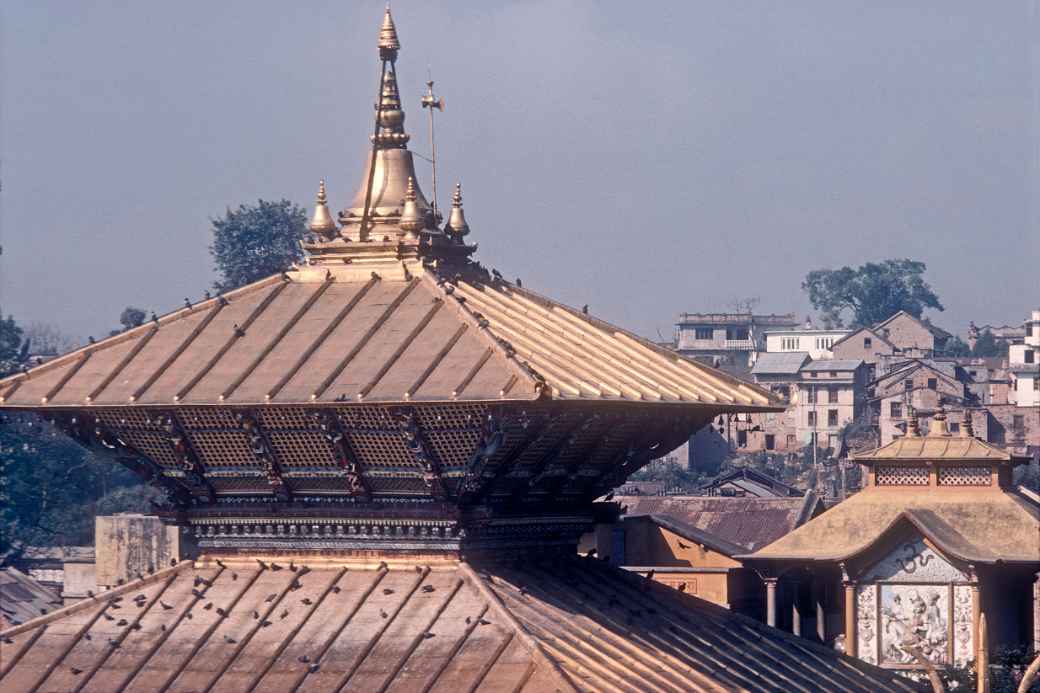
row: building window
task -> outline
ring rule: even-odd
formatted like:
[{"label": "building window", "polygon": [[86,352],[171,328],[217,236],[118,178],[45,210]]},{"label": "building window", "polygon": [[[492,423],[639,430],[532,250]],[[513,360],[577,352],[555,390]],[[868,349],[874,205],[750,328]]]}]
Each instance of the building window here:
[{"label": "building window", "polygon": [[828,409],[828,427],[834,427],[838,426],[838,410],[834,409]]},{"label": "building window", "polygon": [[863,348],[868,349],[872,348],[872,338],[868,337],[864,337],[863,340]]},{"label": "building window", "polygon": [[828,436],[828,447],[832,450],[837,451],[839,447],[839,437],[833,433]]},{"label": "building window", "polygon": [[711,328],[697,327],[699,328],[695,328],[695,339],[700,340],[711,340],[713,337],[713,332]]},{"label": "building window", "polygon": [[736,328],[727,328],[727,340],[745,340],[749,339],[749,332],[748,328],[738,327]]},{"label": "building window", "polygon": [[949,424],[950,432],[954,434],[956,434],[960,432],[960,424],[956,422],[954,422]]},{"label": "building window", "polygon": [[765,434],[765,446],[766,450],[775,450],[775,434]]},{"label": "building window", "polygon": [[829,375],[832,378],[836,378],[838,377],[838,373],[835,371],[831,371],[830,370]]},{"label": "building window", "polygon": [[827,388],[828,396],[828,403],[833,404],[838,403],[838,396],[839,394],[837,388],[831,387]]},{"label": "building window", "polygon": [[817,388],[814,387],[806,389],[806,402],[809,404],[816,404],[816,389]]},{"label": "building window", "polygon": [[1023,432],[1025,427],[1024,416],[1022,415],[1014,415],[1013,418],[1012,427],[1014,431],[1019,432]]},{"label": "building window", "polygon": [[913,380],[911,379],[908,379],[904,380],[904,389],[907,393],[913,390]]},{"label": "building window", "polygon": [[816,412],[810,411],[808,414],[807,425],[810,427],[816,427]]},{"label": "building window", "polygon": [[792,449],[795,447],[797,439],[795,434],[787,434],[786,441],[787,439],[787,448]]},{"label": "building window", "polygon": [[1040,378],[1035,378],[1032,380],[1033,386],[1033,390],[1036,391],[1040,391]]},{"label": "building window", "polygon": [[810,377],[813,378],[819,377],[817,371],[811,371],[810,373]]},{"label": "building window", "polygon": [[1024,350],[1024,363],[1031,364],[1035,362],[1035,352],[1032,350]]},{"label": "building window", "polygon": [[745,430],[739,430],[737,433],[737,443],[738,447],[743,448],[747,447],[748,440],[747,431]]},{"label": "building window", "polygon": [[937,390],[937,379],[935,378],[929,378],[927,382],[927,388],[933,390]]},{"label": "building window", "polygon": [[890,418],[895,419],[901,419],[903,414],[901,402],[890,402]]}]

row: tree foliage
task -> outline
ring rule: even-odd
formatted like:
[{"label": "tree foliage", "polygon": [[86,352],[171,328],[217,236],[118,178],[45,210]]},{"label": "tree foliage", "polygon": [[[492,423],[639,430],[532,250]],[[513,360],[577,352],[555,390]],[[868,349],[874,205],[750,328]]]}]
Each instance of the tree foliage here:
[{"label": "tree foliage", "polygon": [[143,324],[147,316],[145,311],[140,308],[132,306],[127,306],[122,312],[120,316],[119,321],[124,330],[129,330]]},{"label": "tree foliage", "polygon": [[214,286],[219,292],[225,292],[284,270],[303,256],[299,243],[306,231],[306,213],[304,209],[285,199],[275,202],[261,200],[255,205],[240,205],[237,210],[228,209],[223,218],[213,219],[213,242],[209,248],[219,277]]},{"label": "tree foliage", "polygon": [[956,335],[947,340],[941,355],[952,357],[966,357],[972,355],[972,350],[966,342]]},{"label": "tree foliage", "polygon": [[24,339],[24,333],[21,327],[17,324],[12,316],[4,318],[0,309],[0,377],[11,374],[27,361],[30,342]]},{"label": "tree foliage", "polygon": [[925,263],[908,259],[891,259],[876,263],[866,263],[856,268],[846,266],[835,270],[823,269],[808,272],[801,288],[808,293],[811,304],[819,311],[825,324],[829,326],[843,326],[847,322],[850,327],[872,325],[882,321],[902,309],[919,319],[925,309],[945,310],[937,296],[923,277],[926,267]]},{"label": "tree foliage", "polygon": [[977,357],[990,357],[1001,356],[1003,350],[991,331],[985,329],[977,338],[974,346],[971,350],[971,355]]}]

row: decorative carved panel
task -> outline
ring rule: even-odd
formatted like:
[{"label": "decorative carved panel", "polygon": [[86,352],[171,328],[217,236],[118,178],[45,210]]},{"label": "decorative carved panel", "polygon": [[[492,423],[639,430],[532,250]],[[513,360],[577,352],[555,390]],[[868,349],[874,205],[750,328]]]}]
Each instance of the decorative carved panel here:
[{"label": "decorative carved panel", "polygon": [[857,648],[856,656],[863,661],[873,664],[877,664],[877,634],[876,630],[877,620],[877,586],[872,584],[856,586]]},{"label": "decorative carved panel", "polygon": [[943,486],[991,486],[991,472],[989,466],[969,465],[940,467],[938,471],[938,485]]},{"label": "decorative carved panel", "polygon": [[929,475],[927,467],[908,465],[904,466],[890,465],[879,465],[876,469],[876,482],[878,486],[927,486],[929,482]]},{"label": "decorative carved panel", "polygon": [[910,541],[902,542],[885,557],[868,570],[862,579],[866,581],[911,582],[935,582],[944,583],[969,581],[969,576],[963,573],[926,545],[921,537]]}]

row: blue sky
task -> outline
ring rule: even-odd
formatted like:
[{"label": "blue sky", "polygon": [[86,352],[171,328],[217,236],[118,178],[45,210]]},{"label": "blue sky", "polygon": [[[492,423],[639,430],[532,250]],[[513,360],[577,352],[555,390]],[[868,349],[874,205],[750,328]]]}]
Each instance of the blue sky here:
[{"label": "blue sky", "polygon": [[[438,122],[441,194],[460,178],[479,259],[539,291],[649,336],[668,335],[678,312],[726,309],[736,299],[761,297],[761,310],[808,312],[800,281],[808,270],[900,256],[923,260],[947,311],[932,318],[959,333],[969,322],[1019,322],[1040,303],[1040,229],[1038,207],[1040,28],[1035,2],[718,2],[606,3],[557,1],[445,3],[400,1],[393,4],[403,46],[398,66],[414,151],[428,152],[424,114],[418,103],[429,66],[448,107]],[[378,72],[375,42],[383,6],[378,2],[125,2],[34,0],[0,9],[0,151],[2,159],[0,306],[20,320],[52,322],[79,336],[106,333],[127,303],[164,313],[212,283],[208,219],[241,202],[286,197],[310,206],[319,177],[327,178],[332,207],[343,207],[360,180]],[[428,166],[419,161],[422,184],[429,194]]]}]

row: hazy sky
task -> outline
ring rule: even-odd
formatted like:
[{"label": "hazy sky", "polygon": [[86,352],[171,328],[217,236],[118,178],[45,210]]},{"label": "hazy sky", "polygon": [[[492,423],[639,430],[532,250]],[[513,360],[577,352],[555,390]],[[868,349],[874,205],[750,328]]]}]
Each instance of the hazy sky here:
[{"label": "hazy sky", "polygon": [[[1040,24],[1036,2],[868,1],[565,2],[397,2],[393,8],[403,46],[398,67],[414,152],[427,153],[425,114],[418,106],[428,65],[448,106],[437,124],[442,206],[450,182],[460,177],[479,259],[541,292],[652,337],[669,333],[677,312],[725,309],[736,299],[758,295],[762,311],[808,311],[799,282],[810,269],[902,256],[923,260],[947,311],[934,319],[960,333],[969,322],[1019,323],[1040,301],[1039,135]],[[343,208],[360,180],[378,74],[376,42],[382,2],[20,0],[3,4],[0,130],[3,187],[0,307],[22,321],[50,321],[79,336],[106,333],[127,303],[163,313],[200,294],[213,280],[209,219],[240,203],[284,196],[310,207],[319,177],[328,178],[333,209]],[[428,195],[428,164],[416,160]]]}]

